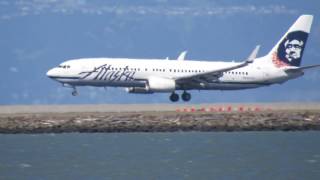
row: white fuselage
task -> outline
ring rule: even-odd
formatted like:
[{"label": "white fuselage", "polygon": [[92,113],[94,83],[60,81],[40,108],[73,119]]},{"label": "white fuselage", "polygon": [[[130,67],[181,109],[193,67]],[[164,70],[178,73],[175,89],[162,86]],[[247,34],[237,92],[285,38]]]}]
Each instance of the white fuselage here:
[{"label": "white fuselage", "polygon": [[[152,59],[136,59],[114,58],[89,58],[85,59],[80,59],[65,61],[57,67],[50,70],[47,74],[50,77],[66,85],[75,86],[102,86],[125,87],[145,87],[147,80],[151,77],[159,77],[169,79],[177,79],[181,77],[196,75],[202,73],[224,68],[230,66],[240,64],[236,62],[202,61],[193,61],[189,60],[183,61],[170,60]],[[255,59],[254,63],[248,65],[240,68],[224,72],[216,77],[210,78],[210,82],[202,83],[200,78],[198,82],[188,82],[184,83],[183,87],[177,85],[176,90],[190,90],[194,89],[205,90],[229,90],[253,88],[278,83],[282,83],[288,80],[302,75],[302,73],[296,74],[287,74],[281,69],[275,68],[270,64],[266,64],[260,59],[267,58],[265,57]]]}]

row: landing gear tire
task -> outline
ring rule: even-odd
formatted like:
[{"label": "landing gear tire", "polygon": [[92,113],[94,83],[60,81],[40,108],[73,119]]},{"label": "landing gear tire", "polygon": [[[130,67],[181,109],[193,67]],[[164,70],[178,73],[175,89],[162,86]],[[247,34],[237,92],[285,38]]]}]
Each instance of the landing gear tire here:
[{"label": "landing gear tire", "polygon": [[78,94],[78,92],[77,91],[73,91],[72,94],[73,96],[77,96]]},{"label": "landing gear tire", "polygon": [[170,95],[170,100],[173,102],[177,102],[179,99],[179,95],[174,92]]},{"label": "landing gear tire", "polygon": [[77,96],[78,94],[77,90],[74,88],[72,92],[73,97],[74,96]]},{"label": "landing gear tire", "polygon": [[182,92],[184,93],[181,95],[182,100],[188,102],[186,101],[190,101],[191,97],[191,94],[186,92]]}]

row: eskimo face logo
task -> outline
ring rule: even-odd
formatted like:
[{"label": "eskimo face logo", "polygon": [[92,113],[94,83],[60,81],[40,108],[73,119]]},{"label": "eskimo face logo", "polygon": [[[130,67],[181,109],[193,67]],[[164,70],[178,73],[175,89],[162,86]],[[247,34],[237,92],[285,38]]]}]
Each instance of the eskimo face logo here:
[{"label": "eskimo face logo", "polygon": [[288,61],[291,62],[294,60],[295,60],[301,57],[301,53],[304,42],[302,41],[298,41],[300,40],[293,39],[292,41],[288,40],[285,43],[285,50],[286,54],[285,56]]},{"label": "eskimo face logo", "polygon": [[278,63],[285,65],[290,66],[300,66],[300,64],[307,38],[308,37],[308,33],[301,31],[293,31],[295,32],[290,32],[280,44],[277,50],[277,60],[282,61]]}]

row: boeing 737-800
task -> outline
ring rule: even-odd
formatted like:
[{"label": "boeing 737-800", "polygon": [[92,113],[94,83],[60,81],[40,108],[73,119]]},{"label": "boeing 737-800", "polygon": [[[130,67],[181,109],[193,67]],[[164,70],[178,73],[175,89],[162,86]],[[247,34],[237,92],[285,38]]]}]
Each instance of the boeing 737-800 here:
[{"label": "boeing 737-800", "polygon": [[57,67],[51,69],[47,72],[47,76],[59,82],[64,86],[73,88],[72,96],[77,94],[76,86],[121,87],[125,87],[128,93],[137,93],[148,94],[162,92],[170,93],[170,100],[174,102],[179,101],[179,96],[176,91],[183,91],[181,97],[183,101],[190,101],[191,95],[186,91],[193,90],[234,90],[260,87],[275,84],[280,84],[303,75],[305,70],[320,66],[316,65],[300,67],[301,61],[313,20],[313,15],[301,15],[272,49],[267,55],[256,58],[259,49],[258,45],[244,62],[197,61],[185,59],[186,52],[181,53],[177,60],[159,59],[138,59],[116,58],[88,58],[69,60],[62,63]]}]

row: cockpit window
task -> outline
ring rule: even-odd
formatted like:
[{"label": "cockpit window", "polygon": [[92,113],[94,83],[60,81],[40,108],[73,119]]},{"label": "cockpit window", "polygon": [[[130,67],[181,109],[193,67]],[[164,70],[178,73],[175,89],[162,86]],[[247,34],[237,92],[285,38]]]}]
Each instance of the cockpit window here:
[{"label": "cockpit window", "polygon": [[58,68],[62,68],[65,69],[70,68],[70,65],[59,65]]}]

